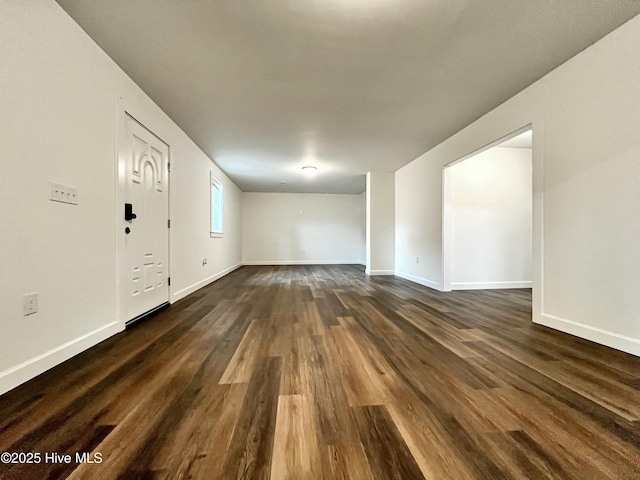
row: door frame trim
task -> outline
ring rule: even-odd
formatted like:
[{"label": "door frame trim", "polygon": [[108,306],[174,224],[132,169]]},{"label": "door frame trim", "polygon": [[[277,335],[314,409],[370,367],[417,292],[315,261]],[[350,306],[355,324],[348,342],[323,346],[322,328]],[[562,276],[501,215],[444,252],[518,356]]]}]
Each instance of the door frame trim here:
[{"label": "door frame trim", "polygon": [[[152,115],[146,115],[126,102],[122,97],[117,97],[116,108],[115,163],[115,226],[116,262],[115,268],[116,276],[115,280],[116,288],[116,318],[123,331],[131,319],[126,318],[124,291],[125,282],[123,276],[126,269],[125,263],[126,259],[125,242],[123,231],[124,227],[123,212],[123,207],[125,199],[125,187],[126,171],[120,157],[120,144],[126,138],[125,129],[127,118],[132,119],[168,146],[168,160],[170,164],[172,158],[171,145],[166,141],[167,135],[155,133],[163,129],[156,128],[156,123],[149,118]],[[167,222],[170,218],[171,206],[171,171],[168,167],[166,187],[167,191]],[[167,227],[167,280],[171,275],[171,230]],[[171,286],[167,283],[167,300],[163,305],[171,303]],[[156,311],[157,307],[151,310]]]}]

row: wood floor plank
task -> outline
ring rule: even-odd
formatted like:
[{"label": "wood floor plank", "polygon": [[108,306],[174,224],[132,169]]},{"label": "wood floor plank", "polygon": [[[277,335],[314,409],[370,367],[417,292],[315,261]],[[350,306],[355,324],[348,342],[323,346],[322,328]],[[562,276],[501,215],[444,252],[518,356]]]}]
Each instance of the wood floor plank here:
[{"label": "wood floor plank", "polygon": [[279,391],[281,362],[281,358],[269,357],[260,362],[254,372],[248,387],[240,414],[232,437],[221,478],[228,479],[269,479],[270,475]]},{"label": "wood floor plank", "polygon": [[592,373],[582,369],[578,366],[565,362],[561,362],[552,368],[548,365],[538,367],[538,371],[578,392],[582,395],[604,406],[608,409],[631,421],[640,420],[640,406],[637,401],[638,395],[637,389],[616,381],[607,376]]},{"label": "wood floor plank", "polygon": [[313,347],[311,341],[312,336],[302,335],[296,335],[291,338],[290,351],[283,358],[280,392],[283,395],[304,394],[308,394],[312,393],[311,359],[313,355]]},{"label": "wood floor plank", "polygon": [[115,336],[0,397],[0,452],[102,453],[101,464],[43,462],[36,464],[0,464],[0,480],[54,479],[193,480],[264,479],[356,479],[423,478],[441,480],[522,479],[640,479],[640,359],[531,323],[531,293],[528,289],[439,292],[393,276],[366,276],[359,265],[304,266],[244,266],[129,330]]},{"label": "wood floor plank", "polygon": [[511,431],[504,434],[495,434],[491,436],[491,441],[497,446],[497,450],[501,452],[497,460],[510,479],[525,480],[541,478],[548,479],[566,479],[572,477],[559,462],[545,452],[544,448],[528,437],[524,431]]},{"label": "wood floor plank", "polygon": [[253,319],[251,323],[227,367],[220,381],[221,384],[240,383],[248,383],[252,376],[256,363],[260,360],[261,348],[261,336],[264,332],[264,324],[267,323],[263,320]]},{"label": "wood floor plank", "polygon": [[375,367],[360,349],[348,330],[341,326],[333,326],[330,330],[338,355],[338,363],[345,391],[350,406],[379,405],[387,402],[385,394],[386,388],[381,374],[377,372]]},{"label": "wood floor plank", "polygon": [[314,479],[319,478],[337,480],[373,480],[374,477],[363,447],[361,443],[346,445],[330,445],[326,446],[322,456],[323,460],[323,465],[322,476],[314,475]]},{"label": "wood floor plank", "polygon": [[388,409],[397,427],[425,478],[430,479],[458,479],[462,480],[478,478],[463,453],[458,449],[454,438],[448,434],[446,427],[432,411],[408,387],[397,393],[397,399],[388,405]]},{"label": "wood floor plank", "polygon": [[309,370],[311,389],[315,407],[319,438],[322,444],[351,444],[359,441],[348,402],[346,393],[341,382],[340,372],[336,362],[337,354],[332,346],[333,340],[328,336],[318,336],[312,338],[310,344],[312,354],[309,359]]},{"label": "wood floor plank", "polygon": [[303,314],[302,321],[309,329],[310,335],[325,335],[325,328],[320,315],[317,304],[314,302],[305,302]]},{"label": "wood floor plank", "polygon": [[274,447],[273,460],[271,466],[271,478],[286,480],[307,480],[317,478],[318,473],[322,471],[321,452],[315,425],[315,413],[313,409],[313,403],[307,395],[280,395],[278,402],[277,418],[274,436]]},{"label": "wood floor plank", "polygon": [[[454,334],[439,326],[431,324],[430,322],[425,322],[422,318],[418,319],[411,312],[401,309],[399,312],[408,322],[455,354],[462,358],[470,358],[478,356],[477,352],[469,349],[464,345],[464,341],[460,340],[459,336]],[[469,338],[464,339],[469,341]]]},{"label": "wood floor plank", "polygon": [[[183,436],[177,436],[175,443],[166,445],[163,450],[158,452],[160,462],[159,467],[166,470],[168,478],[216,479],[221,477],[234,430],[239,418],[241,409],[246,393],[248,384],[216,385],[215,392],[207,396],[208,402],[203,407],[202,411],[194,412],[191,427],[184,431]],[[174,454],[175,450],[182,452],[181,456]]]},{"label": "wood floor plank", "polygon": [[384,406],[365,406],[363,407],[353,407],[355,417],[362,442],[375,479],[386,480],[396,479],[401,480],[415,480],[424,479],[424,477],[387,411]]}]

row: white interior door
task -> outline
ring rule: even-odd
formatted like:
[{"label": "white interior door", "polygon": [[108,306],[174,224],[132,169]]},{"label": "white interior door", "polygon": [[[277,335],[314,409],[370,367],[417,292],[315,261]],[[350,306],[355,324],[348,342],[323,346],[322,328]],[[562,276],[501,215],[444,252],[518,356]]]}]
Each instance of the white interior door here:
[{"label": "white interior door", "polygon": [[123,137],[119,143],[120,181],[125,183],[123,191],[125,205],[122,204],[121,233],[124,237],[124,257],[120,273],[121,277],[123,310],[127,322],[168,302],[169,297],[168,280],[168,253],[169,233],[168,229],[169,201],[168,196],[169,146],[129,115],[125,115]]}]

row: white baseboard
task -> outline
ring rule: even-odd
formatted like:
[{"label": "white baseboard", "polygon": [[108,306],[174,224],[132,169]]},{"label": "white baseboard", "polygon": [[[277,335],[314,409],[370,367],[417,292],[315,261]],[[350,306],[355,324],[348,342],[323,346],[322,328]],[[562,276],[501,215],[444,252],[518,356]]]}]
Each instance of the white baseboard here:
[{"label": "white baseboard", "polygon": [[542,313],[538,318],[534,318],[534,323],[546,326],[562,332],[566,333],[637,356],[640,356],[640,339],[626,336],[569,320],[552,315]]},{"label": "white baseboard", "polygon": [[237,269],[243,265],[241,262],[202,280],[193,284],[174,293],[173,294],[172,303],[181,299],[209,284],[228,274]]},{"label": "white baseboard", "polygon": [[508,281],[506,282],[458,282],[460,283],[453,282],[451,285],[452,290],[465,290],[488,289],[501,289],[524,288],[532,288],[533,282],[531,281]]},{"label": "white baseboard", "polygon": [[439,282],[437,282],[426,279],[405,273],[399,271],[395,271],[395,275],[399,277],[430,288],[440,291],[442,291],[442,288]]},{"label": "white baseboard", "polygon": [[358,260],[304,260],[282,261],[278,260],[270,261],[250,261],[243,261],[241,265],[260,265],[275,266],[298,265],[337,265],[341,264],[348,265],[359,265],[362,263]]},{"label": "white baseboard", "polygon": [[102,327],[23,362],[0,373],[0,395],[1,395],[30,380],[59,364],[92,347],[123,330],[124,328],[121,322],[116,321]]},{"label": "white baseboard", "polygon": [[393,275],[395,274],[394,270],[373,270],[365,269],[365,274],[370,276],[387,275]]}]

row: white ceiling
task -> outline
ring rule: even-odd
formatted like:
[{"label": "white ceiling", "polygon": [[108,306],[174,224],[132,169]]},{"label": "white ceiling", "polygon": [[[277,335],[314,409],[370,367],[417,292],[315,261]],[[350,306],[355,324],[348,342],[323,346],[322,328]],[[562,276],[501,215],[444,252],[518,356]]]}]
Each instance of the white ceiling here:
[{"label": "white ceiling", "polygon": [[[244,191],[282,191],[336,193],[358,193],[364,190],[366,171],[394,171],[472,122],[640,12],[640,2],[625,0],[244,0],[57,0],[85,30]],[[302,174],[301,166],[314,163],[319,169],[313,180]]]}]

